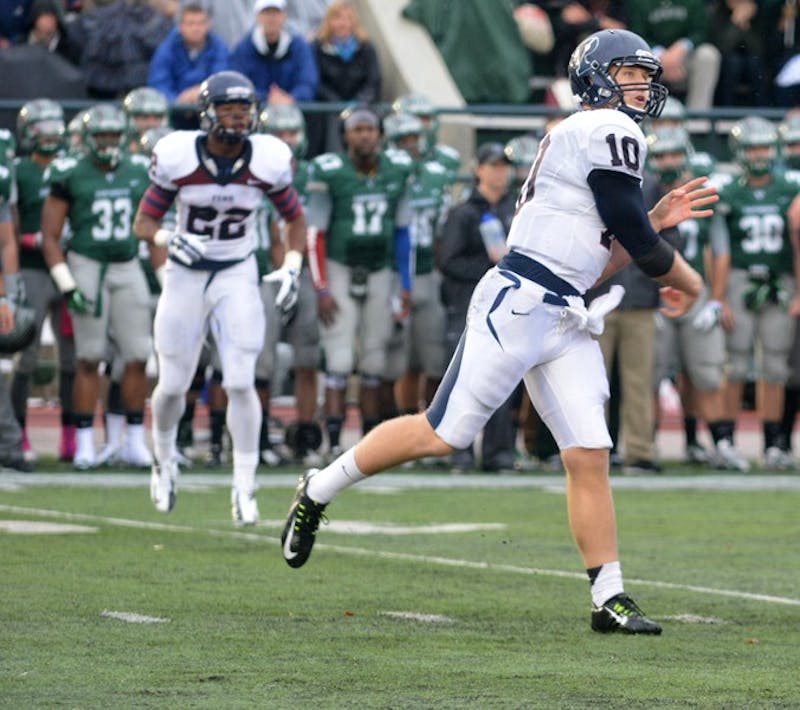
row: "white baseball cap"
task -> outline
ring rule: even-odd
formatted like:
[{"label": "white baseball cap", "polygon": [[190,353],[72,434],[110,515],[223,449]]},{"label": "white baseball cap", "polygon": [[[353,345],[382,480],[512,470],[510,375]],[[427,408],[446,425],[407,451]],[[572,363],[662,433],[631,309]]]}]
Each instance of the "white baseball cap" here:
[{"label": "white baseball cap", "polygon": [[268,9],[277,9],[281,11],[286,11],[286,0],[256,0],[254,7],[255,14]]}]

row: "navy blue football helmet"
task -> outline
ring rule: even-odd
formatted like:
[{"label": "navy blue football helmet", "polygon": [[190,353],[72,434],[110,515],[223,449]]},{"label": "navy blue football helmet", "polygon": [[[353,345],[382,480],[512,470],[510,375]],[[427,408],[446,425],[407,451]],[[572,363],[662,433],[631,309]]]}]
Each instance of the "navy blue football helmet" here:
[{"label": "navy blue football helmet", "polygon": [[[658,81],[662,72],[660,60],[653,54],[648,44],[638,34],[625,30],[604,30],[590,35],[577,46],[569,61],[568,70],[572,91],[585,106],[615,108],[625,113],[638,123],[646,117],[658,118],[668,97],[668,89]],[[629,84],[622,88],[611,75],[614,66],[640,66],[649,70],[652,80],[651,84]],[[624,92],[640,91],[649,88],[649,97],[643,111],[625,104]]]},{"label": "navy blue football helmet", "polygon": [[[245,76],[239,72],[227,70],[210,75],[200,86],[198,104],[201,129],[228,143],[237,143],[246,139],[256,128],[258,113],[258,100],[253,83]],[[216,107],[228,103],[247,104],[250,118],[248,125],[244,130],[229,129],[223,126],[217,114]]]}]

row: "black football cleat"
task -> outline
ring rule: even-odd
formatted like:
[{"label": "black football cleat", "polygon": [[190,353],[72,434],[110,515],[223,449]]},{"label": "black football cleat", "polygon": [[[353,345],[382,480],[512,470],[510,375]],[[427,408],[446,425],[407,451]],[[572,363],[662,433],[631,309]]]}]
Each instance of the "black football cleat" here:
[{"label": "black football cleat", "polygon": [[603,633],[614,632],[619,632],[631,634],[642,634],[659,635],[662,631],[661,626],[648,618],[644,614],[632,599],[626,593],[621,593],[606,601],[602,606],[593,608],[591,618],[591,628],[595,631]]},{"label": "black football cleat", "polygon": [[315,502],[306,493],[308,482],[311,476],[316,473],[318,469],[311,469],[299,479],[295,497],[289,511],[287,519],[281,537],[283,556],[289,566],[299,568],[307,561],[310,555],[315,541],[315,537],[321,520],[326,520],[323,514],[326,505]]}]

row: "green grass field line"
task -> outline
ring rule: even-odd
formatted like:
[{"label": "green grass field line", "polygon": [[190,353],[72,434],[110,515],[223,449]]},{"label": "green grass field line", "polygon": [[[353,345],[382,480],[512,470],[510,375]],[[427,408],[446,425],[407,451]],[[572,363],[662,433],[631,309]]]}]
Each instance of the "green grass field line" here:
[{"label": "green grass field line", "polygon": [[[315,550],[329,551],[347,555],[469,569],[538,576],[585,580],[584,573],[469,560],[430,555],[422,555],[351,546],[344,546],[318,542]],[[279,539],[258,533],[239,530],[207,529],[195,527],[67,512],[50,509],[31,508],[16,506],[0,505],[0,512],[13,513],[60,519],[104,524],[129,528],[136,528],[181,533],[205,533],[215,537],[222,537],[274,544],[279,543]],[[800,606],[800,599],[795,598],[663,581],[649,579],[633,578],[627,580],[630,584],[647,587],[690,592],[754,601],[795,606]]]},{"label": "green grass field line", "polygon": [[[258,499],[265,524],[249,530],[232,527],[227,485],[182,490],[175,510],[166,517],[152,509],[144,476],[131,487],[60,483],[0,489],[0,520],[91,525],[96,532],[55,534],[0,532],[0,708],[294,709],[486,710],[616,708],[624,710],[798,708],[800,655],[800,490],[729,490],[720,478],[720,489],[647,490],[646,480],[615,495],[626,588],[665,632],[656,638],[597,635],[590,630],[588,584],[567,523],[564,495],[526,481],[527,491],[498,487],[426,488],[416,481],[388,496],[357,488],[345,492],[326,511],[335,522],[360,521],[373,526],[368,536],[322,527],[314,556],[302,570],[292,570],[282,561],[276,532],[292,498],[289,476],[282,490],[266,475],[273,492],[262,490]],[[498,523],[504,527],[439,533],[426,525]],[[413,535],[392,535],[392,526],[421,526]]]}]

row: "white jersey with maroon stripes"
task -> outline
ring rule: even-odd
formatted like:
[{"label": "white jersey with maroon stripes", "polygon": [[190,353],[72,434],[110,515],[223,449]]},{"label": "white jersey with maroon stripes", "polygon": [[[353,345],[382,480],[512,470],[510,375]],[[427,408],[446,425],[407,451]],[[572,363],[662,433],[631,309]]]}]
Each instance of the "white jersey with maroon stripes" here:
[{"label": "white jersey with maroon stripes", "polygon": [[641,180],[647,152],[646,140],[639,126],[623,112],[609,109],[579,111],[553,128],[542,140],[528,177],[520,192],[517,213],[512,223],[507,241],[508,246],[538,261],[583,293],[595,283],[610,258],[611,238],[598,212],[593,194],[587,180],[590,173],[596,169],[617,171]]},{"label": "white jersey with maroon stripes", "polygon": [[238,260],[247,257],[257,247],[256,216],[265,194],[273,194],[285,189],[292,181],[292,151],[282,140],[270,135],[253,135],[248,138],[250,148],[234,163],[230,178],[216,178],[214,163],[202,151],[199,138],[204,134],[198,131],[176,131],[159,140],[153,152],[149,178],[157,187],[176,193],[177,230],[208,237],[205,258],[216,261]]}]

